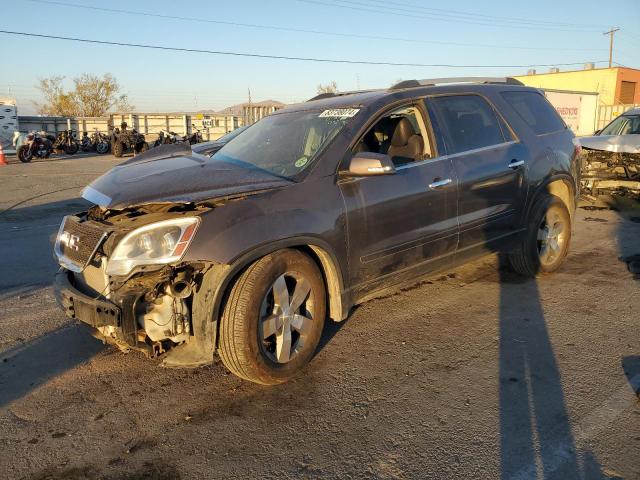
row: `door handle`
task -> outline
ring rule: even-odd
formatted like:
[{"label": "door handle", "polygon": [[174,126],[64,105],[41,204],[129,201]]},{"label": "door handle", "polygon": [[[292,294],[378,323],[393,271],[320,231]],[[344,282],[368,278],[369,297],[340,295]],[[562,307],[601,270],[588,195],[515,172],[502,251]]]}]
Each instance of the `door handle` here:
[{"label": "door handle", "polygon": [[431,189],[436,189],[447,185],[453,182],[451,178],[447,178],[445,179],[434,179],[434,181],[427,186]]},{"label": "door handle", "polygon": [[515,169],[525,164],[524,160],[518,160],[514,159],[509,163],[508,167],[512,169]]}]

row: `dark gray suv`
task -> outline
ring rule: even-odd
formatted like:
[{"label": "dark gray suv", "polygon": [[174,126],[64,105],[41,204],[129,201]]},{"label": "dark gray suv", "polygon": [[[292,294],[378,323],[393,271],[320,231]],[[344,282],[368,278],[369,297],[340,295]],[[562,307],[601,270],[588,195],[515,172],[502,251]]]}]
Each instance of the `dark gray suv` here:
[{"label": "dark gray suv", "polygon": [[491,251],[505,253],[516,271],[529,276],[556,270],[567,254],[577,193],[579,149],[573,135],[542,94],[511,79],[445,79],[441,81],[405,81],[389,89],[324,95],[274,113],[251,127],[210,157],[180,150],[151,151],[112,169],[87,187],[82,195],[96,205],[86,211],[63,219],[54,249],[61,265],[56,282],[57,299],[68,315],[94,327],[99,335],[123,349],[137,349],[162,358],[167,366],[196,366],[211,363],[216,353],[235,375],[265,385],[287,381],[311,359],[318,346],[326,317],[342,322],[356,304]]}]

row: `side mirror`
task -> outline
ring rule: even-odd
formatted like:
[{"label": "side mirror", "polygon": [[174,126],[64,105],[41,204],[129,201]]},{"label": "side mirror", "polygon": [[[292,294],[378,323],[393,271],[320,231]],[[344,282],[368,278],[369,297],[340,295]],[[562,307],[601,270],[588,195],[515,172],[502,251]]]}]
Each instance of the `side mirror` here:
[{"label": "side mirror", "polygon": [[393,174],[396,172],[395,167],[391,159],[388,155],[371,152],[361,152],[354,155],[351,159],[348,168],[341,172],[342,175],[356,177],[384,175]]}]

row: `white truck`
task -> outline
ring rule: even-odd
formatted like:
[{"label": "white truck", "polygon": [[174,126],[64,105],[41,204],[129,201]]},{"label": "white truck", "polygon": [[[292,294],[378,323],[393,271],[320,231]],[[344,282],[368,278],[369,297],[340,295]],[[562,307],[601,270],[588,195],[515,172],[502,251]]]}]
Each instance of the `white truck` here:
[{"label": "white truck", "polygon": [[12,98],[0,97],[0,145],[2,146],[4,153],[15,153],[16,147],[15,143],[19,134],[18,116],[17,111],[16,100]]}]

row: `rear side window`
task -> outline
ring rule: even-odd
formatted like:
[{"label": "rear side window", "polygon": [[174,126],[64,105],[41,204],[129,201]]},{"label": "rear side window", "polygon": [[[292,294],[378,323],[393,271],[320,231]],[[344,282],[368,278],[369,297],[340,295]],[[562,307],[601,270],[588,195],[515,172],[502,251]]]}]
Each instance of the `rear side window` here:
[{"label": "rear side window", "polygon": [[526,91],[513,91],[509,92],[502,92],[501,94],[505,101],[511,105],[518,114],[537,135],[555,132],[566,128],[564,123],[557,112],[542,94],[536,92]]},{"label": "rear side window", "polygon": [[430,102],[442,128],[442,133],[445,139],[448,155],[504,143],[505,141],[499,121],[492,107],[481,97],[477,95],[456,95],[454,96],[444,96],[429,98]]}]

